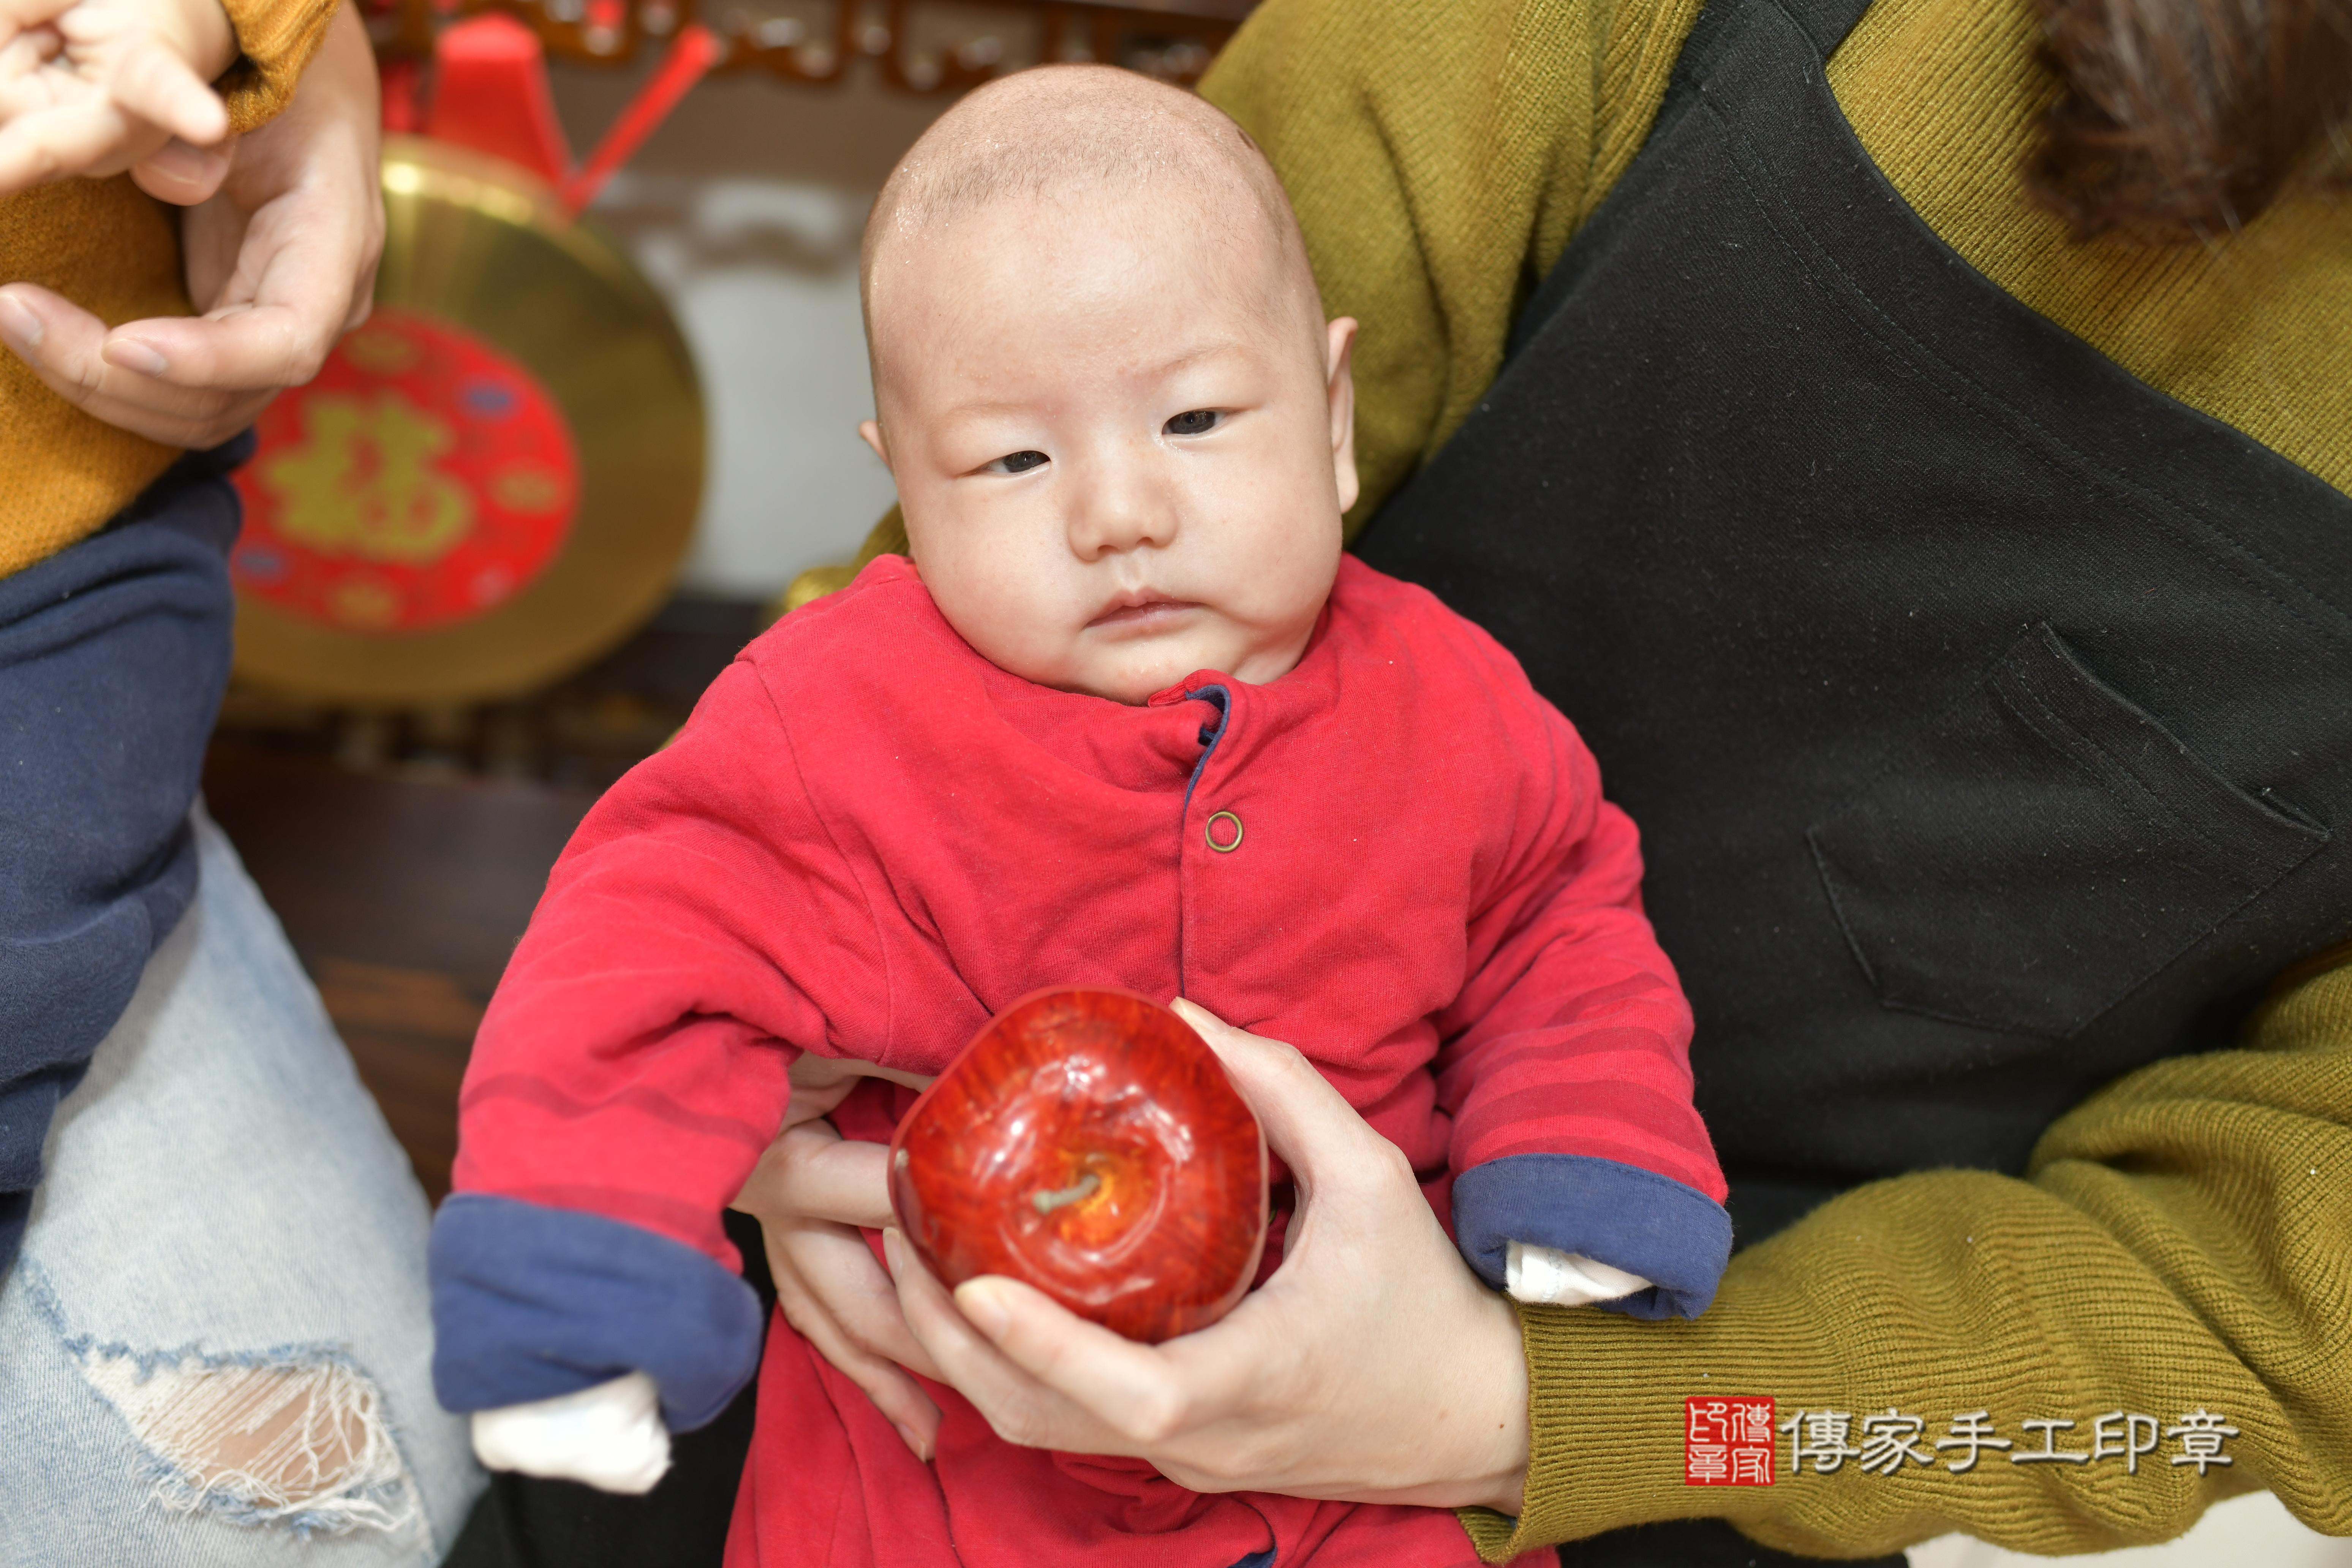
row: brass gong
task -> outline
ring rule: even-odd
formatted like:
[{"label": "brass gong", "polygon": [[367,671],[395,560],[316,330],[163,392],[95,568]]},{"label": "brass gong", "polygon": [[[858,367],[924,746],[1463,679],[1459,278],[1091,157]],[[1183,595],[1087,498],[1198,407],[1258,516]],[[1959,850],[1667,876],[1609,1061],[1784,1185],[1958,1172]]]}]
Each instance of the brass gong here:
[{"label": "brass gong", "polygon": [[578,668],[625,637],[663,603],[693,531],[704,475],[705,419],[696,368],[666,303],[610,239],[567,216],[552,190],[513,164],[436,141],[393,136],[382,158],[387,235],[370,322],[344,339],[316,382],[281,396],[260,420],[260,451],[237,475],[248,521],[230,564],[238,593],[237,676],[299,699],[378,708],[455,704],[520,694]]}]

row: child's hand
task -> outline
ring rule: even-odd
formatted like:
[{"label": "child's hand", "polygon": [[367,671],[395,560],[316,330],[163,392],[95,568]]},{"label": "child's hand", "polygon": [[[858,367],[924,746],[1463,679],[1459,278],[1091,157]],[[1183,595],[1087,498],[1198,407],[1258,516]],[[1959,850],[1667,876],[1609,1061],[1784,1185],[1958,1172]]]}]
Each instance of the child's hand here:
[{"label": "child's hand", "polygon": [[174,137],[199,148],[220,142],[229,131],[226,107],[207,84],[236,60],[236,40],[220,0],[0,0],[0,195],[67,176],[114,174],[161,151]]}]

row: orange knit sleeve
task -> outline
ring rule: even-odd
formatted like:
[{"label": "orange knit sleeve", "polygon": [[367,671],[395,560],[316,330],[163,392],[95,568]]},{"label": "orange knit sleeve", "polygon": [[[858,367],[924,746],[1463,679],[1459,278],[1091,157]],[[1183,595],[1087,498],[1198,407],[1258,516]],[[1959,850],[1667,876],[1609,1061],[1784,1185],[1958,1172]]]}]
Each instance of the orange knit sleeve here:
[{"label": "orange knit sleeve", "polygon": [[339,0],[224,0],[240,50],[239,58],[215,85],[227,104],[233,131],[240,134],[255,130],[284,109],[334,16]]}]

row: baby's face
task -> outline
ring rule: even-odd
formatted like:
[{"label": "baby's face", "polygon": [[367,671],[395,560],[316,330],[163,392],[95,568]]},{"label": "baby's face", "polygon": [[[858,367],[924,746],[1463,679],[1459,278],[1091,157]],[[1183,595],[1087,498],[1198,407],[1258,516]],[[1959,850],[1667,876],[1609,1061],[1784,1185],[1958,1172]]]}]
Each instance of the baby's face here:
[{"label": "baby's face", "polygon": [[1356,496],[1348,355],[1354,322],[1323,323],[1268,226],[1143,198],[1002,200],[889,247],[877,264],[870,300],[879,422],[865,433],[893,470],[919,573],[946,618],[976,650],[1003,668],[1043,684],[1135,704],[1203,668],[1263,684],[1296,665],[1336,576],[1342,512]]}]

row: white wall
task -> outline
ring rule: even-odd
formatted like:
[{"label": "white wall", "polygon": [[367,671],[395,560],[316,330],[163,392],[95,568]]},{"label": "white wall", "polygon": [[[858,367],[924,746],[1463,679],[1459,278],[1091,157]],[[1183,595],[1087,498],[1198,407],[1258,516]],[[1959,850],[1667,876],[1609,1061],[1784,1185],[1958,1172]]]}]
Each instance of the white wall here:
[{"label": "white wall", "polygon": [[[873,407],[857,304],[856,261],[860,229],[873,195],[897,159],[944,104],[888,93],[865,74],[831,90],[792,86],[758,76],[704,81],[590,209],[593,218],[618,237],[669,300],[700,367],[711,433],[710,466],[686,586],[733,595],[773,596],[802,568],[849,555],[893,497],[888,476],[855,434]],[[557,64],[552,69],[558,109],[577,155],[584,157],[641,75]]]}]

